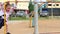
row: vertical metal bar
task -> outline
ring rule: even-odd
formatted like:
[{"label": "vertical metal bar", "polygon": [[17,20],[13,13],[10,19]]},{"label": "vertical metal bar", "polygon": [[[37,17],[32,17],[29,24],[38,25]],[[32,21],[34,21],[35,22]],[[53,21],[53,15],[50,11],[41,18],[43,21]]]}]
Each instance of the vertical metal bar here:
[{"label": "vertical metal bar", "polygon": [[34,13],[35,23],[34,34],[39,34],[38,29],[38,4],[36,4],[38,3],[34,4],[34,12],[35,14]]},{"label": "vertical metal bar", "polygon": [[30,25],[28,26],[32,27],[32,20],[33,16],[32,18],[34,12],[32,12],[32,14],[30,18]]},{"label": "vertical metal bar", "polygon": [[[52,4],[51,11],[51,16],[53,19],[53,6]],[[51,5],[53,2],[53,0],[52,1]]]},{"label": "vertical metal bar", "polygon": [[6,3],[5,2],[4,9],[4,34],[6,34],[6,29],[7,31],[6,26],[6,8],[5,10],[6,6],[5,8]]},{"label": "vertical metal bar", "polygon": [[32,27],[32,15],[30,18],[30,22],[29,27]]}]

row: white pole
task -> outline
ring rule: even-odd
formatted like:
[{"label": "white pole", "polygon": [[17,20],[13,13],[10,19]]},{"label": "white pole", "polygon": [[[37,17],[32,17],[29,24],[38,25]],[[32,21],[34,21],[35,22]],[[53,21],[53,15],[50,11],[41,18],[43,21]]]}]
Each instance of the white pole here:
[{"label": "white pole", "polygon": [[34,34],[39,34],[38,29],[38,4],[36,4],[38,3],[34,4],[34,15],[35,23]]},{"label": "white pole", "polygon": [[[42,2],[40,1],[42,0],[34,0],[35,4],[34,5],[34,15],[35,23],[34,34],[39,34],[38,29],[38,3]],[[42,1],[45,2],[47,1]]]}]

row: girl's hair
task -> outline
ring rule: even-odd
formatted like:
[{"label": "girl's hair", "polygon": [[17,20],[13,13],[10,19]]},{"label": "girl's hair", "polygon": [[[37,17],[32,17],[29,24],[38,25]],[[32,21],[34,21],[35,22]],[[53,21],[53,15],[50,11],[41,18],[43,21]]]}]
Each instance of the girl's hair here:
[{"label": "girl's hair", "polygon": [[6,2],[6,6],[10,5],[10,3],[8,2]]},{"label": "girl's hair", "polygon": [[11,3],[7,2],[6,1],[5,10],[7,6],[10,6],[10,4]]}]

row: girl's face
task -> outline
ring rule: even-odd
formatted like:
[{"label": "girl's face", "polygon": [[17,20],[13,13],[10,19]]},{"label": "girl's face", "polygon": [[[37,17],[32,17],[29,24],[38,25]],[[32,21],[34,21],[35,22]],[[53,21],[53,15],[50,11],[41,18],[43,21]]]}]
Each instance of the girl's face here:
[{"label": "girl's face", "polygon": [[10,11],[11,6],[9,4],[6,8],[7,11]]}]

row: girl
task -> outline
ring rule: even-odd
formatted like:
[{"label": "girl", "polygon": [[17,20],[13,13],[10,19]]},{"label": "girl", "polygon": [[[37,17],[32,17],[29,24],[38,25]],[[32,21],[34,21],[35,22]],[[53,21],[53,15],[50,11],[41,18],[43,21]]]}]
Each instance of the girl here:
[{"label": "girl", "polygon": [[[6,30],[7,28],[6,33],[6,34],[10,34],[8,30],[8,20],[10,13],[11,15],[11,10],[14,10],[10,7],[12,6],[8,3],[10,2],[6,2],[6,4],[4,6],[4,11],[2,11],[3,15],[5,10],[6,12],[5,11],[6,17]],[[4,19],[4,15],[1,17]],[[4,22],[4,20],[2,21]],[[3,24],[4,24],[5,23],[3,23]]]},{"label": "girl", "polygon": [[11,15],[11,9],[12,11],[11,6],[8,1],[7,3],[6,1],[6,4],[4,8],[5,8],[6,14],[6,25],[7,31],[6,29],[7,34],[10,34],[8,30],[8,20],[10,13]]}]

